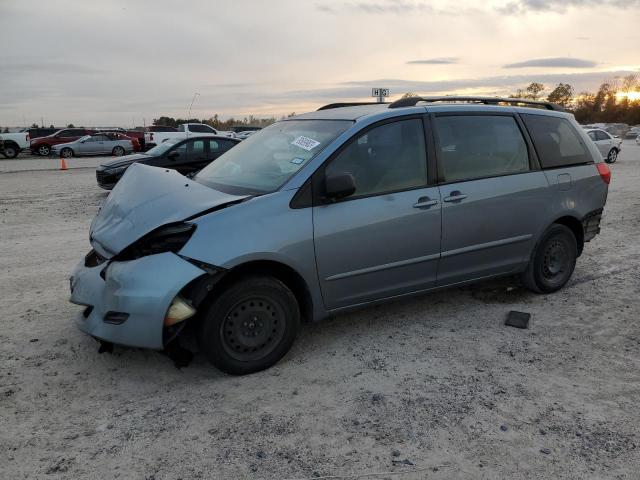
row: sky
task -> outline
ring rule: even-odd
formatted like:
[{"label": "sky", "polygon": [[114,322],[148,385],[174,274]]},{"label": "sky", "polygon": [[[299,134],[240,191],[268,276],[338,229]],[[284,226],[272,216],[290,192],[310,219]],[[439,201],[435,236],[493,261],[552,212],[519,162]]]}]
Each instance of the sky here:
[{"label": "sky", "polygon": [[465,94],[506,95],[536,80],[551,88],[559,82],[571,83],[577,91],[594,91],[602,81],[640,71],[640,0],[497,0],[493,1],[387,0],[191,0],[184,2],[177,0],[0,0],[0,126],[19,126],[44,121],[45,125],[126,126],[148,124],[161,115],[186,118],[193,98],[192,117],[268,116],[313,110],[328,102],[371,101],[371,87],[389,87],[392,100],[409,91],[420,94]]}]

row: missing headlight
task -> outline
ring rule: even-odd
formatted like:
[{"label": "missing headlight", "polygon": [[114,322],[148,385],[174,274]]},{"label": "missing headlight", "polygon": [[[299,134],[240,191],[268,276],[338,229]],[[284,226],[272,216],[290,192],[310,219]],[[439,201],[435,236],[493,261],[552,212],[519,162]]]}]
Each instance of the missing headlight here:
[{"label": "missing headlight", "polygon": [[132,260],[146,256],[167,252],[177,253],[186,244],[193,234],[196,228],[195,224],[181,222],[163,226],[155,230],[144,236],[126,248],[117,255],[113,260],[120,261],[125,261]]}]

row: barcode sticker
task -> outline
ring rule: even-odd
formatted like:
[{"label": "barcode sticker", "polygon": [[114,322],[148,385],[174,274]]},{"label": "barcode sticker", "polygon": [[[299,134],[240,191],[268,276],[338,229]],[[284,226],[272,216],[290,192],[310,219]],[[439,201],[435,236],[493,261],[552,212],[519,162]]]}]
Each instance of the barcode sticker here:
[{"label": "barcode sticker", "polygon": [[299,136],[290,144],[295,145],[307,151],[311,151],[314,148],[318,146],[320,142],[310,138],[303,136]]}]

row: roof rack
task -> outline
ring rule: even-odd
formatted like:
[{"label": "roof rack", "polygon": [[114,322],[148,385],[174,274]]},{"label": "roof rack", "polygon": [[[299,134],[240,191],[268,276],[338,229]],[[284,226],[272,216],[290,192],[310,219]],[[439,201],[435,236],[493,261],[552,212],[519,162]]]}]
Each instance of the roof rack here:
[{"label": "roof rack", "polygon": [[350,103],[334,103],[325,105],[319,108],[317,111],[332,109],[346,107],[366,105],[383,104],[388,104],[388,102],[352,102]]},{"label": "roof rack", "polygon": [[493,97],[471,96],[446,96],[424,97],[415,96],[400,99],[390,104],[388,108],[399,108],[403,107],[414,106],[419,102],[425,102],[429,103],[438,102],[457,102],[478,103],[488,105],[492,105],[507,104],[515,106],[521,105],[524,106],[531,106],[556,111],[565,112],[566,110],[561,106],[550,102],[538,101],[526,99]]}]

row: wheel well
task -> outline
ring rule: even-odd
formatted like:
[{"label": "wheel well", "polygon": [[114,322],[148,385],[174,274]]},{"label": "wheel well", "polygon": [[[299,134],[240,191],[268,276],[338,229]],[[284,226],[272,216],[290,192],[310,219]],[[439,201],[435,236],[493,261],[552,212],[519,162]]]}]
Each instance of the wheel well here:
[{"label": "wheel well", "polygon": [[254,261],[239,265],[226,272],[216,285],[213,291],[221,291],[231,284],[244,277],[252,275],[268,275],[276,278],[286,285],[292,292],[299,303],[302,317],[306,321],[313,319],[313,301],[308,287],[302,276],[292,268],[284,264],[273,261],[261,260],[259,261]]},{"label": "wheel well", "polygon": [[4,145],[10,145],[19,148],[19,146],[15,141],[11,140],[6,140],[8,141],[4,141]]},{"label": "wheel well", "polygon": [[582,253],[584,245],[584,231],[583,226],[581,221],[574,217],[570,216],[566,216],[558,219],[553,223],[555,223],[563,225],[569,228],[573,233],[576,239],[578,252],[578,256]]}]

